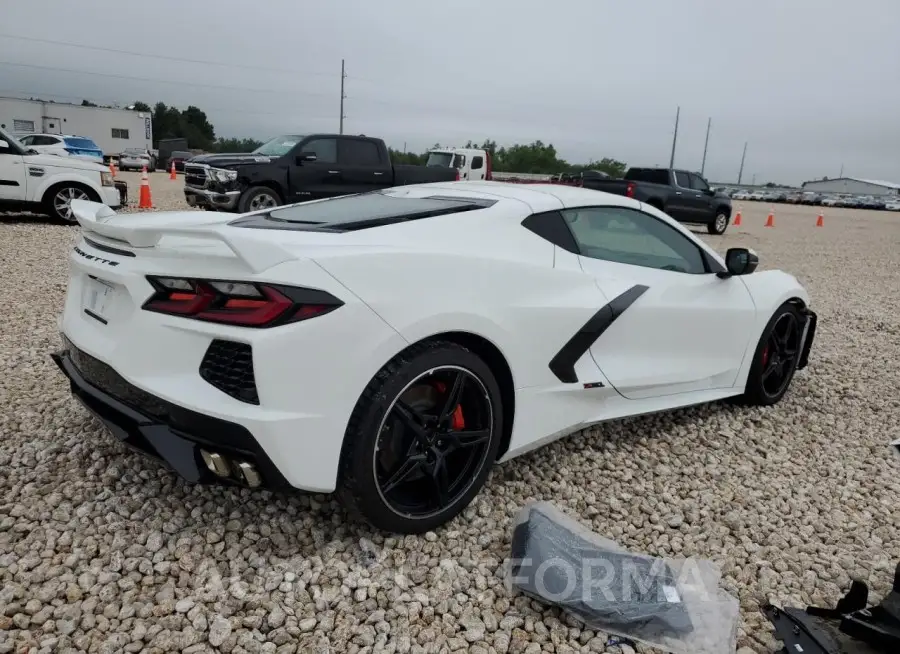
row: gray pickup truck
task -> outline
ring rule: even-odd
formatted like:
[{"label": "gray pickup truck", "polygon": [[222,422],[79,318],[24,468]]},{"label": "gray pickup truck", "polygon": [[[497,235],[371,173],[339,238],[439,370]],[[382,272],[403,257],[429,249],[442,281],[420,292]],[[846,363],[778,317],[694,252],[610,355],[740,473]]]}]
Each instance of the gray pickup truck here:
[{"label": "gray pickup truck", "polygon": [[662,211],[681,223],[706,225],[708,233],[720,235],[724,233],[731,219],[732,207],[730,198],[712,189],[705,179],[696,173],[683,170],[663,168],[629,168],[622,179],[584,179],[584,187],[637,199]]}]

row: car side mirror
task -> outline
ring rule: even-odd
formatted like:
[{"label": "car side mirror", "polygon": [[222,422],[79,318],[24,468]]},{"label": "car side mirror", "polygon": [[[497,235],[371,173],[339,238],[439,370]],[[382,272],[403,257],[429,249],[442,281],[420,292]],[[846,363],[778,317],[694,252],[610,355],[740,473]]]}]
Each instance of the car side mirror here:
[{"label": "car side mirror", "polygon": [[301,165],[305,162],[313,162],[317,161],[317,154],[314,152],[302,152],[297,155],[295,159],[297,165]]},{"label": "car side mirror", "polygon": [[725,258],[727,273],[719,273],[719,277],[726,277],[751,274],[755,271],[758,265],[758,257],[753,250],[746,248],[731,248],[727,250]]}]

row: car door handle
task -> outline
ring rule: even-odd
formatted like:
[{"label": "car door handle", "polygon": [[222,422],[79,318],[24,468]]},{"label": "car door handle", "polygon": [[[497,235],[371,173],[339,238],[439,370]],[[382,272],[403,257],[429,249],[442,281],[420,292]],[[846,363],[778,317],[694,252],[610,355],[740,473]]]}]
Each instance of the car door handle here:
[{"label": "car door handle", "polygon": [[682,195],[682,192],[680,191],[676,191],[675,194],[678,195]]},{"label": "car door handle", "polygon": [[340,172],[337,170],[330,170],[329,169],[328,174],[337,174]]},{"label": "car door handle", "polygon": [[382,176],[383,174],[383,172],[374,172],[374,175],[377,176]]}]

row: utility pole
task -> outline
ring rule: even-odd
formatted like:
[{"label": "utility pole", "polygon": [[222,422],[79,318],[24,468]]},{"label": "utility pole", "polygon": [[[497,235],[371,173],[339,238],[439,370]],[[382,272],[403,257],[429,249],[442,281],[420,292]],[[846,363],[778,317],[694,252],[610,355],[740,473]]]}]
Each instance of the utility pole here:
[{"label": "utility pole", "polygon": [[740,185],[741,182],[745,159],[747,148],[747,142],[745,142],[742,156],[737,184]]},{"label": "utility pole", "polygon": [[669,167],[670,169],[674,167],[674,160],[677,138],[678,126],[680,114],[680,105],[677,109],[675,125],[675,131],[674,129],[672,148],[670,159]]},{"label": "utility pole", "polygon": [[843,178],[843,174],[844,166],[842,162],[839,177],[839,178]]},{"label": "utility pole", "polygon": [[346,97],[345,92],[345,81],[346,77],[345,68],[345,60],[343,58],[342,60],[340,102],[340,111],[339,134],[343,134],[343,127],[345,115],[344,114],[344,101]]},{"label": "utility pole", "polygon": [[711,125],[711,116],[708,121],[708,125],[706,135],[703,157],[701,168],[701,176],[703,176],[705,171],[705,160],[706,162],[708,144]]}]

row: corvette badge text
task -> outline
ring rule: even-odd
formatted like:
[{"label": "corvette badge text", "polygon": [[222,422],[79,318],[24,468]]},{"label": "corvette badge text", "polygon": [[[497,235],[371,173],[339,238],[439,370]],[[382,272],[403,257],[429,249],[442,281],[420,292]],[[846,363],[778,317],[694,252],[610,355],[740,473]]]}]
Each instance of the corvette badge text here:
[{"label": "corvette badge text", "polygon": [[119,262],[110,260],[92,255],[82,251],[78,246],[74,246],[74,251],[81,256],[89,260],[98,262],[106,264],[110,266],[115,266],[119,265]]}]

